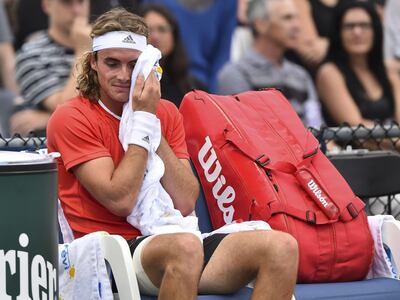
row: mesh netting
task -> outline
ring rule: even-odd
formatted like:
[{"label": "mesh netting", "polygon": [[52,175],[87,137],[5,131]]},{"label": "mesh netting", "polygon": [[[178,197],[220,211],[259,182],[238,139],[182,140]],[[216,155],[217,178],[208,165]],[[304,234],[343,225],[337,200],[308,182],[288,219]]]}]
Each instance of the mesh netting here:
[{"label": "mesh netting", "polygon": [[337,147],[345,149],[346,147],[350,146],[354,148],[374,150],[400,150],[400,128],[398,124],[394,122],[384,125],[377,123],[374,127],[370,128],[360,125],[356,127],[352,127],[346,124],[344,124],[338,127],[321,127],[320,129],[310,128],[311,132],[316,136],[323,146],[329,145],[329,143],[334,142]]},{"label": "mesh netting", "polygon": [[22,135],[16,134],[11,138],[7,138],[3,137],[0,133],[0,150],[7,151],[20,151],[24,150],[31,151],[35,151],[44,148],[46,148],[46,138],[44,137],[39,137],[31,135],[32,136],[24,137],[20,136]]},{"label": "mesh netting", "polygon": [[[338,127],[321,127],[320,129],[310,128],[311,131],[320,142],[324,151],[328,154],[332,151],[344,151],[350,147],[354,149],[383,150],[391,150],[397,152],[400,150],[400,128],[397,123],[393,122],[388,124],[376,124],[371,129],[361,125],[354,127],[344,124]],[[363,198],[366,204],[366,210],[369,215],[384,214],[392,214],[396,219],[400,220],[400,194],[389,194],[379,197],[367,198]],[[400,186],[400,175],[392,180],[397,180]],[[397,171],[400,174],[400,170]]]}]

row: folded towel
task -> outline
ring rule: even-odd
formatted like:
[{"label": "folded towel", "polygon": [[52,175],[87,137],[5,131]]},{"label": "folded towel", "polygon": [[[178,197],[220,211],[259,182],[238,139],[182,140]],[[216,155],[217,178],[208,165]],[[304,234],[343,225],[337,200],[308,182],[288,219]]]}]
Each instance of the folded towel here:
[{"label": "folded towel", "polygon": [[99,238],[102,233],[96,232],[75,240],[68,244],[59,244],[59,299],[72,300],[88,299],[93,300],[112,300],[113,296],[103,254],[100,245]]}]

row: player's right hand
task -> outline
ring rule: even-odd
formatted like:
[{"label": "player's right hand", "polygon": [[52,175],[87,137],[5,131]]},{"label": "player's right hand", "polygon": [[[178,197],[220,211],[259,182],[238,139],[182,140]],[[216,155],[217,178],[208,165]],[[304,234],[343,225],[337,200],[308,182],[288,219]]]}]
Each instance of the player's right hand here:
[{"label": "player's right hand", "polygon": [[160,82],[156,77],[154,72],[152,71],[145,82],[143,74],[139,74],[136,81],[135,86],[132,97],[132,109],[135,111],[145,111],[151,113],[156,114],[157,108],[161,97]]}]

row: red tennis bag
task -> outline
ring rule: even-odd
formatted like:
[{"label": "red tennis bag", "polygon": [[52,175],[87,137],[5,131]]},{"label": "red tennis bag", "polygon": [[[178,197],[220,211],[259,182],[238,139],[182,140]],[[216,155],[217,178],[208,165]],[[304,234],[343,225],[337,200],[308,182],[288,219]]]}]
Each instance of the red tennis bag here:
[{"label": "red tennis bag", "polygon": [[273,229],[288,232],[298,240],[300,256],[298,282],[331,282],[361,280],[366,276],[373,258],[373,242],[369,229],[363,203],[353,192],[345,180],[320,150],[318,141],[304,126],[290,104],[278,90],[268,89],[261,91],[244,93],[232,96],[218,96],[199,91],[190,92],[185,96],[180,108],[183,115],[189,153],[199,176],[205,195],[213,227],[217,228],[237,220],[266,220]]}]

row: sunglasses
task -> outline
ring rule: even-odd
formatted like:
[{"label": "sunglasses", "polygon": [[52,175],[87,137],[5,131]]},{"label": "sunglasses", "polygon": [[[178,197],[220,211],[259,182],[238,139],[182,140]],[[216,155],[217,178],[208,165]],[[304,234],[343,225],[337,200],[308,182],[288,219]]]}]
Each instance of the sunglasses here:
[{"label": "sunglasses", "polygon": [[172,27],[169,25],[161,25],[159,26],[149,27],[149,34],[154,33],[152,32],[157,32],[161,34],[165,34],[170,32],[172,31]]},{"label": "sunglasses", "polygon": [[83,4],[83,3],[88,0],[58,0],[60,3],[66,6],[70,6],[74,4],[75,3],[79,4]]},{"label": "sunglasses", "polygon": [[356,28],[359,28],[364,31],[369,30],[372,28],[372,24],[369,22],[347,22],[349,23],[345,23],[342,25],[342,29],[346,31],[352,31]]}]

